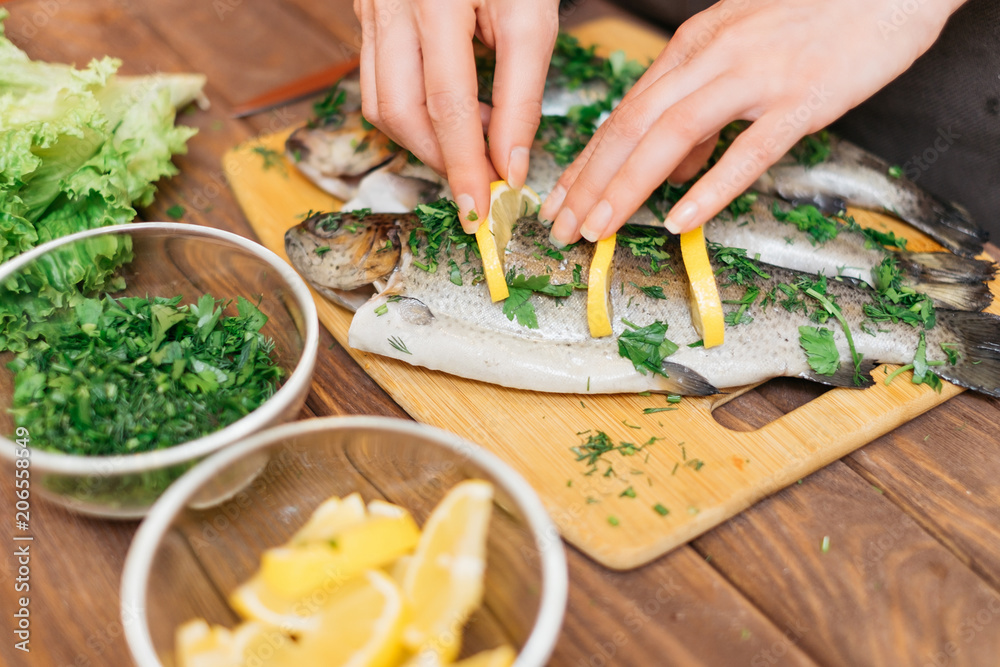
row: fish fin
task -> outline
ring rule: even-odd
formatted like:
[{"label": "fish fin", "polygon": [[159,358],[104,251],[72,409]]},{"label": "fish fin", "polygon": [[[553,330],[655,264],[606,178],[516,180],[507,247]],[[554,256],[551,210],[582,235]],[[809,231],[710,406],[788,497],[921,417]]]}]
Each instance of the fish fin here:
[{"label": "fish fin", "polygon": [[958,205],[947,202],[931,195],[932,203],[930,213],[934,220],[906,219],[910,224],[919,229],[954,253],[967,257],[975,257],[983,252],[984,244],[988,239],[988,232],[972,221],[967,211]]},{"label": "fish fin", "polygon": [[664,381],[659,384],[662,391],[681,395],[698,396],[714,395],[720,393],[719,389],[714,386],[698,373],[682,365],[666,361],[662,361],[661,367],[668,377],[659,379]]},{"label": "fish fin", "polygon": [[821,384],[837,387],[865,388],[875,383],[871,375],[877,363],[871,360],[865,359],[860,362],[858,370],[861,379],[861,383],[855,382],[855,370],[850,363],[843,363],[834,375],[823,375],[811,370],[803,373],[798,376]]},{"label": "fish fin", "polygon": [[895,252],[894,254],[901,269],[916,280],[923,282],[948,283],[980,283],[988,281],[996,275],[998,266],[992,261],[964,257],[948,252]]},{"label": "fish fin", "polygon": [[914,289],[930,297],[935,307],[956,310],[976,312],[981,311],[992,303],[993,295],[987,283],[970,284],[944,283],[932,283],[916,282],[910,284]]},{"label": "fish fin", "polygon": [[371,285],[365,285],[353,290],[341,290],[334,288],[330,288],[313,282],[307,278],[307,282],[322,295],[334,303],[352,312],[355,312],[375,295],[375,288]]},{"label": "fish fin", "polygon": [[401,313],[401,318],[408,323],[421,326],[429,324],[435,318],[429,307],[419,300],[411,297],[400,297],[396,303],[396,307],[400,309]]},{"label": "fish fin", "polygon": [[956,311],[939,311],[937,315],[937,326],[928,333],[928,353],[942,344],[955,344],[958,355],[957,363],[932,367],[936,374],[954,384],[995,397],[1000,397],[1000,317],[989,313],[976,313]]}]

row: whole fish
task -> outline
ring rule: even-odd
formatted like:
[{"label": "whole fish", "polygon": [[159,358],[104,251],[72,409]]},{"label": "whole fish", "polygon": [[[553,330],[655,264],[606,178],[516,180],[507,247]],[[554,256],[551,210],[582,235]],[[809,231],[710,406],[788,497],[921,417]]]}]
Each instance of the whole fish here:
[{"label": "whole fish", "polygon": [[979,311],[988,306],[994,298],[988,284],[998,270],[994,262],[959,256],[949,252],[911,252],[894,247],[905,244],[905,239],[894,235],[889,237],[862,228],[850,220],[840,220],[825,216],[811,204],[797,207],[764,195],[751,195],[737,200],[740,204],[712,219],[704,227],[706,240],[720,245],[747,249],[766,263],[808,273],[855,278],[872,285],[879,269],[887,259],[894,262],[904,270],[903,284],[931,297],[935,306],[959,310]]},{"label": "whole fish", "polygon": [[[463,234],[453,210],[446,205],[422,207],[423,219],[415,214],[316,214],[286,233],[286,250],[293,263],[313,285],[357,310],[348,333],[351,347],[456,375],[515,388],[549,392],[606,393],[651,391],[703,395],[780,376],[802,377],[837,386],[871,385],[870,370],[876,362],[931,365],[940,378],[1000,397],[1000,318],[990,314],[940,310],[922,327],[887,319],[874,310],[874,290],[851,278],[827,279],[755,262],[736,251],[714,257],[727,318],[726,343],[706,350],[691,322],[687,281],[674,239],[663,230],[627,227],[620,231],[609,292],[614,336],[592,339],[587,325],[585,286],[592,246],[583,243],[559,250],[546,243],[547,228],[532,217],[519,220],[505,255],[512,295],[504,303],[491,304],[472,236]],[[813,336],[825,337],[832,362],[818,371],[806,353],[801,327],[813,327]],[[845,330],[822,302],[827,302],[845,320],[858,356],[855,364]],[[649,351],[641,371],[633,361],[635,349]]]},{"label": "whole fish", "polygon": [[847,141],[822,131],[805,138],[760,177],[753,187],[762,192],[774,194],[794,203],[809,202],[828,212],[842,211],[846,205],[883,212],[900,218],[928,235],[953,252],[968,257],[979,255],[988,236],[986,231],[973,222],[968,212],[959,205],[945,201],[928,192],[904,176],[899,168]]}]

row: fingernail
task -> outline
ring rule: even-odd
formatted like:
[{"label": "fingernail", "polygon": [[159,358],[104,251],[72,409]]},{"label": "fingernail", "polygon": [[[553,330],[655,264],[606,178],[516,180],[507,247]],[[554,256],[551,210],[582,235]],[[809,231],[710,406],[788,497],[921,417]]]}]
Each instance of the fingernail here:
[{"label": "fingernail", "polygon": [[674,234],[680,234],[685,228],[694,218],[698,210],[698,205],[694,202],[685,202],[684,204],[675,207],[670,210],[664,223],[667,230]]},{"label": "fingernail", "polygon": [[559,213],[554,222],[551,234],[556,241],[564,245],[568,245],[570,238],[577,231],[577,219],[573,211],[568,208],[564,208]]},{"label": "fingernail", "polygon": [[591,211],[586,218],[580,231],[582,236],[589,241],[596,242],[606,228],[610,223],[613,212],[611,205],[607,200],[601,200]]},{"label": "fingernail", "polygon": [[528,171],[529,165],[529,149],[525,147],[516,147],[511,150],[507,168],[507,181],[511,188],[519,189],[524,186]]},{"label": "fingernail", "polygon": [[683,185],[683,183],[681,182],[676,182],[669,178],[667,178],[666,181],[667,184],[675,188],[677,188]]},{"label": "fingernail", "polygon": [[468,233],[474,233],[479,226],[480,222],[479,217],[475,210],[475,202],[472,196],[467,194],[461,194],[455,197],[455,201],[459,208],[460,221],[464,230]]},{"label": "fingernail", "polygon": [[568,244],[561,241],[557,239],[550,233],[549,238],[549,243],[553,246],[558,250],[565,248]]},{"label": "fingernail", "polygon": [[548,195],[539,212],[539,220],[545,220],[552,221],[562,205],[565,199],[567,192],[563,185],[557,184]]}]

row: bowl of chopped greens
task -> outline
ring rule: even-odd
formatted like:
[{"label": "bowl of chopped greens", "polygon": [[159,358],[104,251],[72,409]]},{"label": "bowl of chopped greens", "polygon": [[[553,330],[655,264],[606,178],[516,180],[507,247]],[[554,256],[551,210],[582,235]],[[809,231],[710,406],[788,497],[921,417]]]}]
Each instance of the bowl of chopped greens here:
[{"label": "bowl of chopped greens", "polygon": [[[272,428],[209,457],[176,482],[155,504],[136,534],[123,568],[121,610],[126,639],[136,663],[143,667],[167,665],[332,665],[540,667],[548,662],[558,639],[567,601],[568,585],[565,552],[558,532],[534,490],[516,471],[487,450],[444,430],[402,419],[355,416],[302,420]],[[220,497],[219,479],[244,479],[245,487]]]},{"label": "bowl of chopped greens", "polygon": [[305,283],[287,263],[261,245],[232,233],[193,225],[173,223],[138,223],[83,231],[41,245],[0,265],[0,457],[16,468],[21,491],[52,500],[80,513],[113,518],[139,518],[172,482],[202,458],[260,430],[298,417],[310,385],[317,353],[318,327],[315,305]]}]

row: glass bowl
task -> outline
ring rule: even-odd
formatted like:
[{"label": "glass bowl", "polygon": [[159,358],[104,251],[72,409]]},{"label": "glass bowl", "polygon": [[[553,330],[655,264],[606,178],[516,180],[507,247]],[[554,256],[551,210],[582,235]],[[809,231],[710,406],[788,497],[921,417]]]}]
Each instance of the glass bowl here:
[{"label": "glass bowl", "polygon": [[0,456],[5,466],[28,468],[31,497],[42,497],[79,513],[110,518],[140,518],[171,482],[204,457],[265,428],[297,418],[311,385],[318,345],[318,323],[315,304],[305,283],[285,261],[259,244],[229,232],[187,224],[154,222],[102,228],[81,232],[48,242],[0,265],[0,349],[7,349],[16,332],[53,317],[50,306],[63,306],[69,296],[92,296],[107,292],[115,297],[183,296],[182,304],[194,302],[203,294],[233,301],[222,314],[236,315],[236,296],[242,296],[255,303],[269,319],[260,332],[275,341],[274,360],[285,371],[279,389],[256,409],[227,426],[196,439],[152,451],[117,455],[93,456],[64,453],[39,446],[39,435],[17,425],[11,412],[14,399],[14,373],[7,368],[15,353],[0,351]]},{"label": "glass bowl", "polygon": [[[463,656],[509,643],[518,651],[517,667],[544,666],[557,642],[567,600],[567,568],[563,546],[557,531],[534,491],[515,471],[487,451],[444,430],[403,420],[373,417],[330,417],[296,422],[273,428],[212,456],[182,477],[155,504],[135,536],[124,566],[121,594],[123,627],[132,654],[139,666],[173,665],[175,628],[194,617],[233,628],[239,620],[226,604],[225,596],[257,570],[263,550],[286,542],[326,498],[359,492],[365,501],[383,499],[407,508],[421,526],[438,501],[458,482],[472,478],[488,480],[496,489],[488,534],[484,605],[472,616],[461,639]],[[232,494],[220,502],[220,488]],[[236,479],[243,485],[233,493]]]}]

